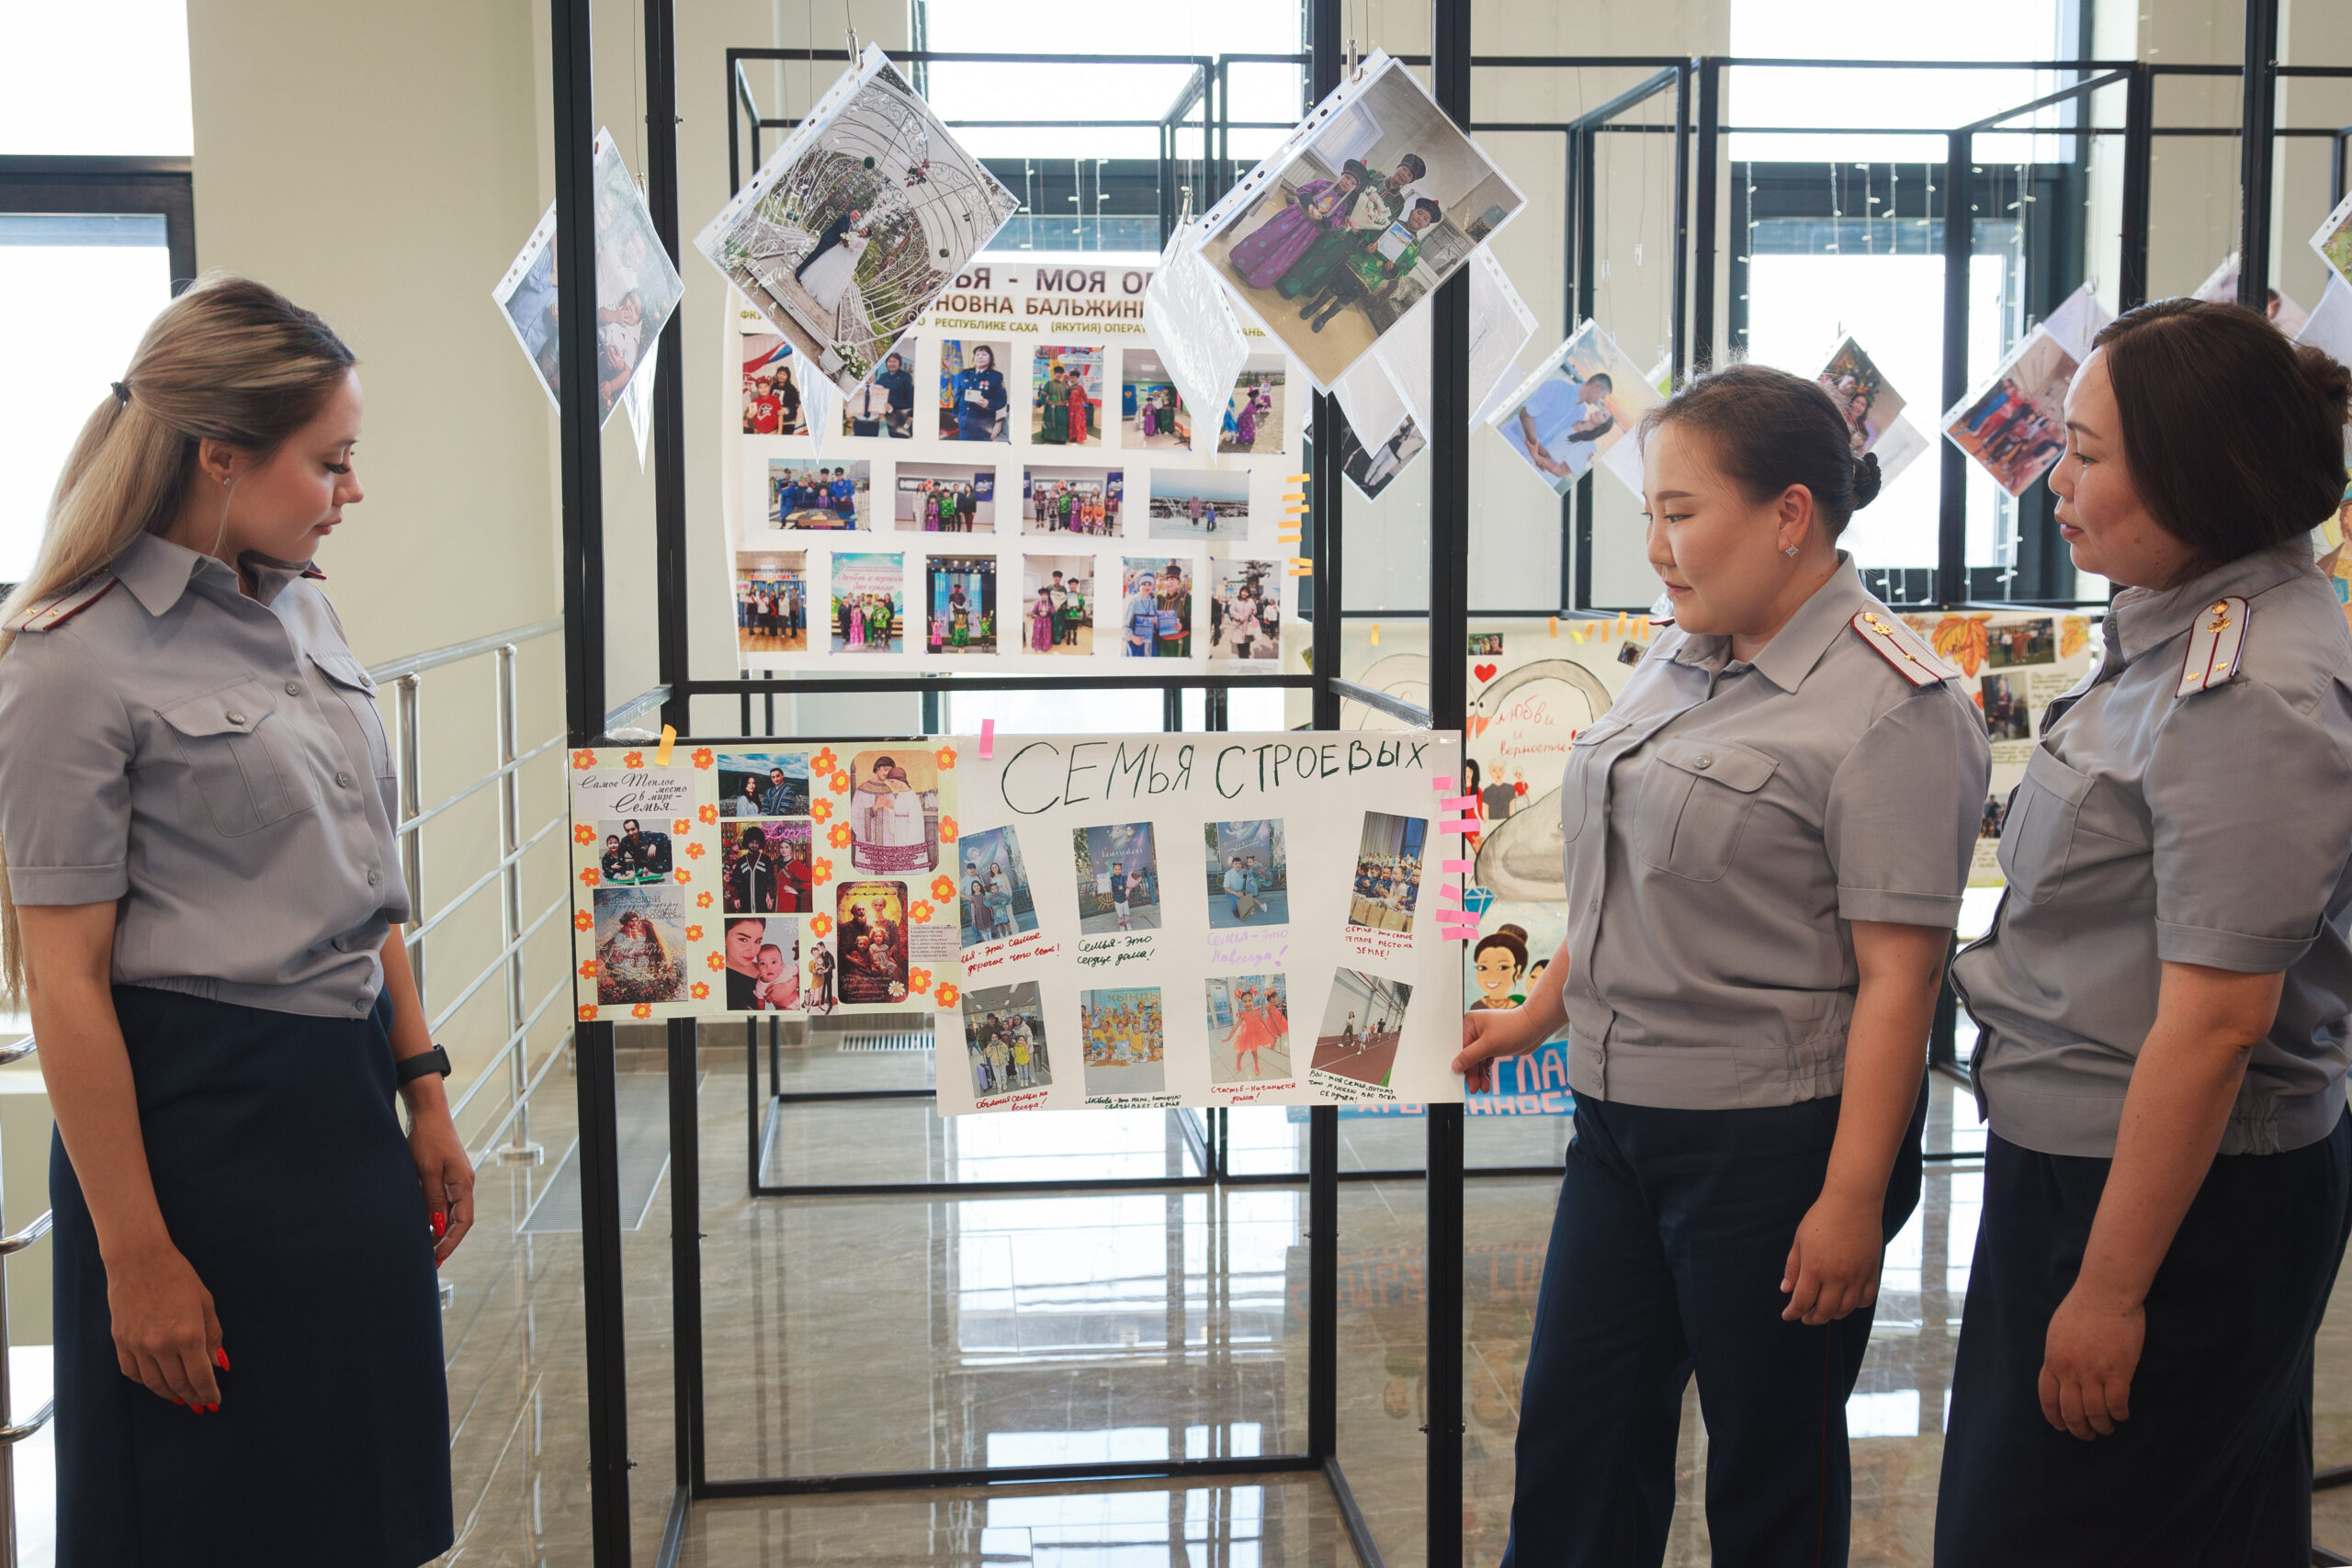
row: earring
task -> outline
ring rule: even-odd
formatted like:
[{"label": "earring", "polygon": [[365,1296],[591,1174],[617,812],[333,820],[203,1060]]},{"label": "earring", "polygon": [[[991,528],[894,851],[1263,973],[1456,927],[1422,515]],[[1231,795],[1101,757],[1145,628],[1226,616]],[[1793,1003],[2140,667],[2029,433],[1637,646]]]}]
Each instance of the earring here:
[{"label": "earring", "polygon": [[1799,552],[1799,547],[1792,546],[1785,548],[1783,552],[1786,557],[1794,558]]}]

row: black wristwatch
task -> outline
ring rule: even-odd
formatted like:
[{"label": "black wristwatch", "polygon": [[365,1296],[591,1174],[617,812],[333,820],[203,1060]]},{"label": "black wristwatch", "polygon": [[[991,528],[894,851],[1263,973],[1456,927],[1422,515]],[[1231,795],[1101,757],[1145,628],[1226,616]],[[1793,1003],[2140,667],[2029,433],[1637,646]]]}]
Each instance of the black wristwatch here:
[{"label": "black wristwatch", "polygon": [[437,1044],[424,1053],[420,1053],[396,1064],[396,1082],[402,1086],[429,1073],[436,1073],[446,1077],[452,1072],[452,1065],[445,1049]]}]

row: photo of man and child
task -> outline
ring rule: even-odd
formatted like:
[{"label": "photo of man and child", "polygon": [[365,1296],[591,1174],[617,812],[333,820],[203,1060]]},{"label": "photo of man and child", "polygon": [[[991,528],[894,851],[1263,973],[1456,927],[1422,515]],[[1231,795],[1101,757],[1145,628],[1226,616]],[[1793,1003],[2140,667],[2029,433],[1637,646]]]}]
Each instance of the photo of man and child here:
[{"label": "photo of man and child", "polygon": [[1408,932],[1412,930],[1427,826],[1426,819],[1380,813],[1366,813],[1360,840],[1349,924],[1374,930]]},{"label": "photo of man and child", "polygon": [[1051,1083],[1042,1001],[1036,982],[965,991],[962,1003],[967,1054],[972,1068],[976,1096],[984,1098],[1018,1090],[1046,1087]]},{"label": "photo of man and child", "polygon": [[1119,469],[1032,465],[1023,470],[1023,534],[1032,536],[1063,534],[1102,538],[1118,533],[1125,479]]},{"label": "photo of man and child", "polygon": [[739,653],[742,655],[803,652],[807,647],[806,551],[736,551],[735,591]]},{"label": "photo of man and child", "polygon": [[1097,347],[1039,346],[1033,353],[1032,441],[1039,445],[1101,446],[1104,348]]},{"label": "photo of man and child", "polygon": [[964,949],[1039,929],[1029,882],[1014,830],[1009,827],[967,834],[957,845],[958,884],[963,893],[961,942]]},{"label": "photo of man and child", "polygon": [[1125,589],[1121,624],[1125,637],[1125,654],[1129,657],[1184,658],[1192,653],[1192,562],[1180,558],[1124,558],[1122,565]]},{"label": "photo of man and child", "polygon": [[789,919],[729,919],[725,921],[723,956],[725,964],[726,1010],[730,1012],[800,1011],[801,1002],[798,921]]},{"label": "photo of man and child", "polygon": [[900,463],[896,468],[894,517],[900,530],[939,533],[993,533],[995,528],[993,491],[996,470],[962,465]]},{"label": "photo of man and child", "polygon": [[1210,929],[1280,926],[1288,922],[1284,829],[1279,818],[1204,824]]},{"label": "photo of man and child", "polygon": [[671,836],[634,818],[600,821],[596,828],[603,843],[598,864],[599,875],[604,886],[630,886],[667,882],[674,868]]},{"label": "photo of man and child", "polygon": [[863,461],[825,465],[800,459],[771,459],[768,466],[769,502],[767,512],[769,526],[780,529],[858,529],[861,517],[868,515],[865,500],[870,491],[870,464]]},{"label": "photo of man and child", "polygon": [[1160,927],[1159,888],[1151,825],[1147,822],[1073,829],[1081,934],[1093,935],[1115,931],[1153,930]]}]

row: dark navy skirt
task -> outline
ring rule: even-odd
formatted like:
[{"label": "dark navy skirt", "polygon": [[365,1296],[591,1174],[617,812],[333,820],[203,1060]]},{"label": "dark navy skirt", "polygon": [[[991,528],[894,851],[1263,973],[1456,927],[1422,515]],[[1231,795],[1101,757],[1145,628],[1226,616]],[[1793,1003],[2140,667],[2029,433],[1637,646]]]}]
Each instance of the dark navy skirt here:
[{"label": "dark navy skirt", "polygon": [[230,1361],[218,1413],[199,1414],[173,1404],[121,1373],[112,1339],[106,1276],[89,1212],[61,1141],[52,1145],[58,1568],[142,1568],[153,1564],[334,1564],[341,1568],[416,1568],[453,1544],[447,1395],[435,1272],[423,1193],[396,1111],[386,1002],[363,1020],[334,1020],[239,1007],[149,988],[119,987],[113,991],[134,1078],[146,1152],[164,1224],[212,1296]]}]

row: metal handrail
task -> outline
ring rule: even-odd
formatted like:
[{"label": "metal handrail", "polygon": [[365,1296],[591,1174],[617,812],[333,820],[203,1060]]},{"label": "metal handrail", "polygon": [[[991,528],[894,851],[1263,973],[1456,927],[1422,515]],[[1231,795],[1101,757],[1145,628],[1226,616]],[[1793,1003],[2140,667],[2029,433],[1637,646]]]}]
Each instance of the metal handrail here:
[{"label": "metal handrail", "polygon": [[[569,991],[570,983],[568,976],[557,983],[527,1016],[492,1059],[493,1063],[503,1056],[526,1036],[530,1029],[554,1002]],[[490,1068],[485,1068],[485,1072],[466,1088],[450,1106],[453,1120],[464,1111],[491,1077]]]},{"label": "metal handrail", "polygon": [[518,848],[504,856],[472,885],[454,897],[433,916],[410,931],[404,940],[413,946],[509,868],[514,866],[526,853],[568,819],[566,812],[552,818]]},{"label": "metal handrail", "polygon": [[430,1024],[431,1032],[437,1033],[448,1021],[489,980],[500,973],[521,950],[522,946],[555,915],[569,906],[569,897],[559,897],[525,929],[509,941],[491,963]]},{"label": "metal handrail", "polygon": [[[0,1448],[9,1447],[37,1433],[52,1418],[55,1411],[54,1397],[45,1402],[31,1419],[24,1424],[0,1427]],[[13,1535],[13,1525],[9,1532]]]},{"label": "metal handrail", "polygon": [[51,1231],[53,1224],[53,1210],[46,1211],[17,1234],[0,1239],[0,1257],[7,1256],[25,1249]]},{"label": "metal handrail", "polygon": [[471,784],[431,807],[405,818],[395,829],[395,838],[403,837],[484,788],[515,772],[522,765],[563,744],[565,737],[558,735],[520,755],[510,762],[503,762]]},{"label": "metal handrail", "polygon": [[560,632],[565,624],[562,616],[559,615],[518,628],[397,659],[368,671],[371,678],[381,683],[497,651],[502,646],[518,644]]}]

